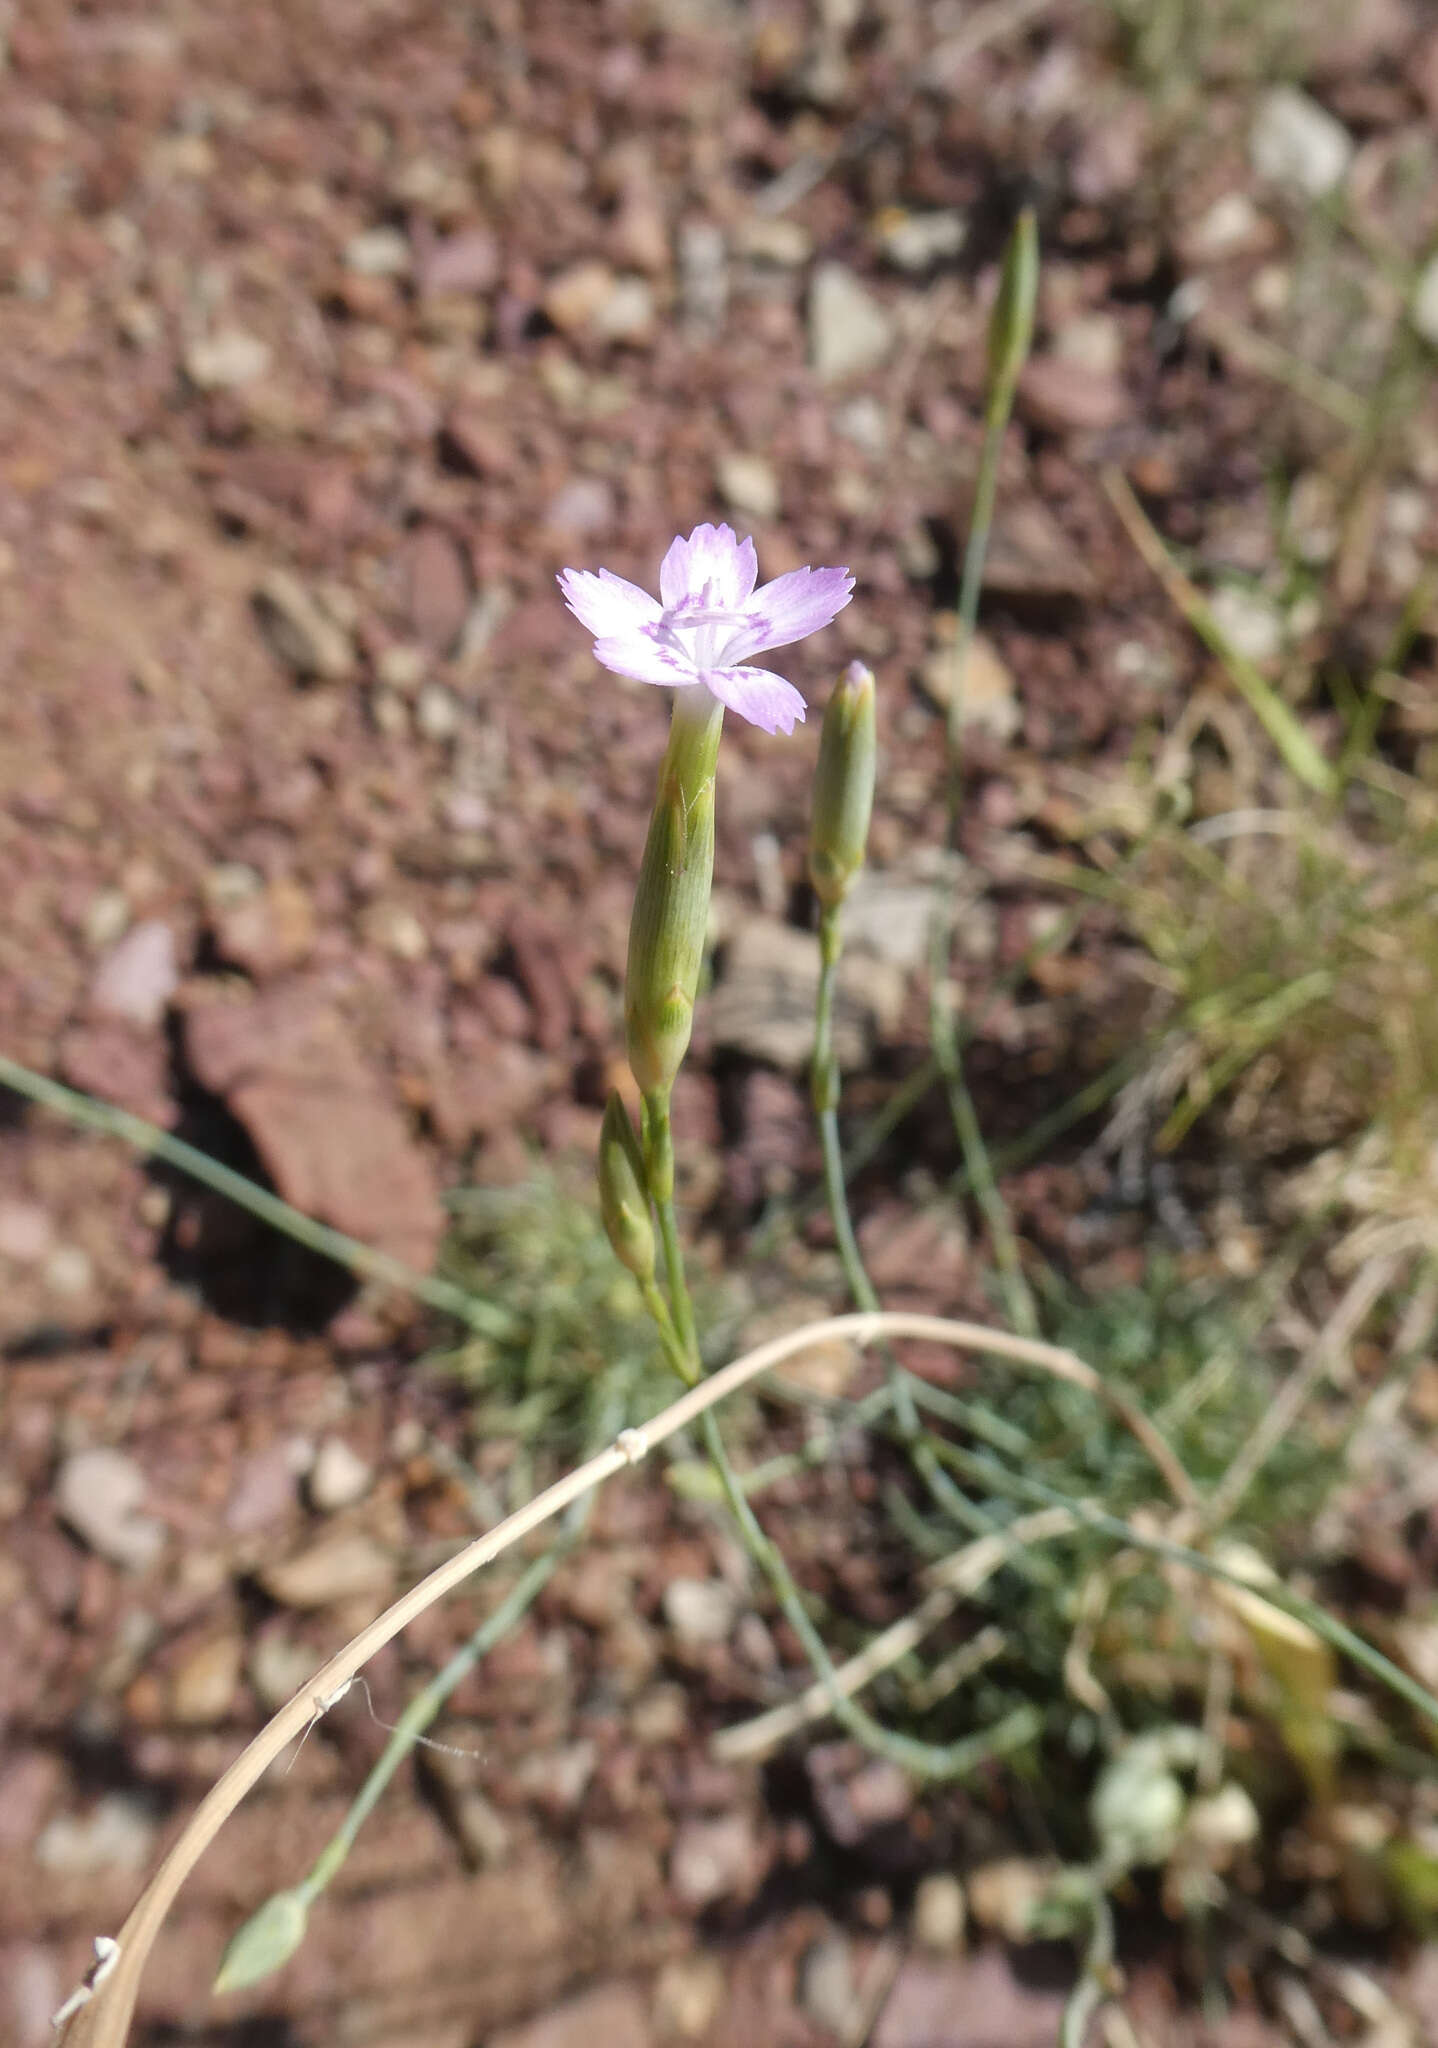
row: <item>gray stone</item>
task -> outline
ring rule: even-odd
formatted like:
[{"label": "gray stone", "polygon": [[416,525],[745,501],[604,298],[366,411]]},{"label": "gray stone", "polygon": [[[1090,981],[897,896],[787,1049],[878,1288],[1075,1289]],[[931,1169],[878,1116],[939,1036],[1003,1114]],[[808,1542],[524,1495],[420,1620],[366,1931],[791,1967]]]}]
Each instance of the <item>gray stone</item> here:
[{"label": "gray stone", "polygon": [[670,1859],[670,1883],[685,1908],[697,1912],[723,1898],[750,1896],[762,1873],[762,1861],[751,1816],[738,1812],[714,1818],[690,1818],[682,1822],[675,1836]]},{"label": "gray stone", "polygon": [[936,900],[932,882],[866,869],[854,883],[839,915],[847,949],[854,946],[873,953],[906,972],[918,971],[927,961]]},{"label": "gray stone", "polygon": [[460,729],[463,716],[461,701],[445,685],[430,681],[420,689],[415,708],[415,726],[421,737],[432,742],[443,742],[454,738]]},{"label": "gray stone", "polygon": [[[726,949],[723,977],[712,995],[709,1022],[713,1040],[790,1071],[802,1071],[812,1055],[819,968],[817,941],[812,936],[772,919],[754,918],[741,925]],[[842,1069],[853,1070],[865,1064],[872,1040],[896,1027],[904,999],[903,979],[884,960],[847,959],[840,968],[835,1005],[835,1048]]]},{"label": "gray stone", "polygon": [[729,285],[724,234],[714,222],[696,218],[684,223],[679,232],[677,247],[682,307],[687,323],[700,332],[713,332],[721,325],[727,305]]},{"label": "gray stone", "polygon": [[160,1022],[179,981],[174,932],[160,920],[147,920],[132,927],[103,960],[90,988],[90,1007],[97,1015],[124,1020],[151,1029]]},{"label": "gray stone", "polygon": [[638,342],[648,339],[654,329],[657,316],[657,305],[653,285],[639,273],[626,273],[615,278],[609,291],[597,309],[592,323],[594,332],[604,340]]},{"label": "gray stone", "polygon": [[742,518],[772,521],[778,517],[781,508],[780,485],[773,465],[761,456],[735,451],[720,455],[716,463],[716,476],[720,490],[731,510]]},{"label": "gray stone", "polygon": [[301,1610],[317,1610],[347,1598],[378,1597],[391,1590],[395,1564],[390,1554],[364,1532],[338,1530],[293,1556],[269,1565],[258,1575],[265,1592],[282,1605]]},{"label": "gray stone", "polygon": [[[1016,700],[1014,678],[991,641],[983,633],[975,633],[969,645],[964,668],[960,725],[988,731],[1000,742],[1010,739],[1018,728],[1022,716]],[[936,634],[936,643],[920,672],[923,689],[935,704],[946,710],[953,692],[955,672],[953,615],[937,614],[935,626],[949,625]]]},{"label": "gray stone", "polygon": [[578,1807],[593,1776],[598,1760],[596,1744],[587,1738],[527,1755],[515,1773],[515,1783],[521,1791],[550,1814],[559,1815],[571,1812]]},{"label": "gray stone", "polygon": [[319,1512],[328,1513],[358,1502],[369,1490],[373,1477],[372,1468],[342,1438],[328,1437],[321,1443],[307,1477],[307,1490],[311,1503]]},{"label": "gray stone", "polygon": [[340,682],[352,675],[356,661],[350,633],[326,611],[297,578],[284,569],[273,569],[265,574],[255,592],[254,603],[263,630],[278,658],[301,678]]},{"label": "gray stone", "polygon": [[185,353],[184,367],[192,383],[202,391],[237,389],[257,380],[269,369],[272,357],[269,345],[260,338],[239,329],[228,329],[193,341]]},{"label": "gray stone", "polygon": [[142,1569],[156,1561],[165,1545],[164,1525],[139,1511],[148,1489],[145,1477],[134,1460],[115,1448],[99,1447],[73,1453],[60,1468],[55,1484],[55,1502],[60,1517],[95,1553],[128,1567]]},{"label": "gray stone", "polygon": [[694,1648],[721,1643],[727,1639],[734,1625],[737,1608],[736,1596],[727,1585],[716,1579],[675,1578],[667,1584],[662,1598],[665,1618],[676,1639],[684,1648]]},{"label": "gray stone", "polygon": [[1354,153],[1353,140],[1343,125],[1305,93],[1292,85],[1281,85],[1267,92],[1260,102],[1250,134],[1250,156],[1257,175],[1302,197],[1315,200],[1325,197],[1342,185]]},{"label": "gray stone", "polygon": [[856,2011],[856,1999],[853,1964],[849,1941],[840,1933],[832,1929],[814,1942],[802,1958],[799,1976],[800,2003],[807,2017],[828,2033],[843,2039],[850,2035]]},{"label": "gray stone", "polygon": [[916,1888],[912,1914],[913,1937],[918,1946],[933,1953],[952,1954],[962,1949],[967,1917],[963,1888],[958,1878],[947,1872],[934,1872],[925,1877]]},{"label": "gray stone", "polygon": [[808,261],[813,249],[813,239],[809,230],[793,219],[756,215],[738,225],[735,234],[736,253],[750,261],[783,269],[798,268]]},{"label": "gray stone", "polygon": [[354,235],[344,248],[345,267],[357,275],[369,277],[391,277],[404,275],[410,269],[411,253],[409,241],[403,233],[393,227],[379,227]]},{"label": "gray stone", "polygon": [[809,297],[809,343],[812,366],[822,382],[838,382],[878,367],[889,354],[896,340],[895,324],[886,310],[846,267],[835,263],[824,263],[815,270]]},{"label": "gray stone", "polygon": [[1281,651],[1284,639],[1284,620],[1278,607],[1263,595],[1237,584],[1224,584],[1214,592],[1209,602],[1209,610],[1224,637],[1237,652],[1252,661],[1261,663],[1274,659]]},{"label": "gray stone", "polygon": [[880,247],[885,258],[897,268],[910,273],[922,272],[960,252],[967,240],[968,224],[966,217],[955,208],[900,214],[880,232]]},{"label": "gray stone", "polygon": [[1261,240],[1264,225],[1262,217],[1246,192],[1234,190],[1220,195],[1188,230],[1184,240],[1185,251],[1193,261],[1217,261],[1252,248]]},{"label": "gray stone", "polygon": [[872,2035],[873,2048],[1054,2048],[1066,1999],[1061,1991],[1031,1989],[1017,1980],[1003,1952],[991,1948],[969,1959],[909,1958],[901,1968]]},{"label": "gray stone", "polygon": [[44,1870],[60,1878],[90,1877],[101,1873],[133,1874],[144,1869],[150,1859],[158,1825],[146,1807],[131,1794],[109,1793],[84,1815],[62,1814],[50,1820],[34,1846],[34,1861]]},{"label": "gray stone", "polygon": [[652,2034],[645,2006],[637,1988],[628,1983],[615,1982],[595,1987],[533,2019],[488,2035],[489,2048],[650,2048]]},{"label": "gray stone", "polygon": [[697,2040],[707,2035],[724,2005],[726,1985],[725,1969],[715,1955],[700,1954],[674,1957],[661,1968],[655,1980],[651,2003],[655,2027],[664,2040]]},{"label": "gray stone", "polygon": [[36,1203],[17,1200],[0,1201],[0,1257],[22,1266],[38,1265],[52,1251],[55,1242],[53,1222],[47,1212]]}]

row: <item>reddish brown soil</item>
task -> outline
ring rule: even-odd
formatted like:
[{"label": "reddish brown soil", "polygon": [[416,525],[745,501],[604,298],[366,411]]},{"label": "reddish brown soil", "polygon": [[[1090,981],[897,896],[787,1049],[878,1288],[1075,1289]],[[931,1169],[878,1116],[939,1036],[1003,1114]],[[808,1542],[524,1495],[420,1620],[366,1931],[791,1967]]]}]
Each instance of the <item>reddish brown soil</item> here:
[{"label": "reddish brown soil", "polygon": [[[987,623],[1016,687],[1011,731],[971,738],[965,850],[1001,878],[1014,833],[1061,834],[1077,770],[1097,774],[1194,679],[1197,660],[1106,509],[1099,469],[1121,463],[1182,541],[1263,495],[1258,437],[1276,398],[1164,320],[1187,221],[1248,178],[1240,117],[1218,101],[1198,176],[1170,193],[1157,123],[1117,62],[1102,11],[1058,4],[966,55],[962,9],[879,7],[825,36],[801,9],[546,1],[466,10],[428,0],[172,0],[136,9],[44,1],[14,14],[0,90],[0,1050],[210,1146],[340,1226],[422,1265],[436,1249],[442,1188],[512,1174],[519,1141],[583,1153],[621,1049],[618,1003],[630,890],[665,719],[659,695],[601,673],[553,585],[563,564],[605,565],[648,584],[672,533],[728,511],[726,457],[761,457],[775,502],[751,517],[765,576],[805,562],[850,564],[859,593],[831,631],[779,659],[812,699],[856,653],[879,671],[884,759],[874,857],[889,866],[941,833],[940,718],[918,686],[935,608],[951,607],[973,461],[995,255],[1019,197],[1037,198],[1047,254],[1037,372],[1008,455]],[[37,2043],[100,1933],[117,1926],[158,1847],[258,1723],[253,1654],[266,1633],[317,1659],[379,1602],[380,1584],[296,1617],[257,1594],[255,1574],[336,1523],[400,1578],[471,1524],[437,1449],[456,1435],[456,1396],[405,1373],[421,1337],[208,1197],[0,1098],[0,1520],[0,2036]],[[997,1961],[921,1965],[892,1931],[923,1857],[835,1859],[789,1800],[705,1762],[703,1734],[744,1696],[732,1668],[675,1649],[659,1610],[664,1583],[727,1563],[706,1519],[672,1515],[658,1482],[603,1504],[597,1539],[455,1704],[510,1839],[498,1868],[470,1875],[434,1804],[401,1781],[367,1832],[288,1975],[218,2014],[206,1990],[226,1932],[314,1855],[383,1740],[355,1698],[237,1818],[177,1910],[145,1986],[144,2040],[465,2048],[597,1981],[600,2003],[508,2041],[809,2043],[835,2038],[801,2001],[799,1961],[833,1913],[850,1928],[856,1983],[910,1971],[874,2038],[898,2048],[1013,2048],[1050,2038],[1054,1996]],[[733,917],[797,907],[815,722],[788,743],[740,727],[726,735],[719,873]],[[1429,119],[1438,44],[1421,5],[1353,44],[1327,88],[1363,138]],[[726,1070],[728,1227],[811,1151],[799,1080],[745,1064]],[[113,1445],[140,1468],[161,1560],[130,1571],[78,1543],[51,1494],[67,1457]],[[1000,1126],[1011,1094],[1043,1102],[1073,1008],[1093,1003],[1082,950],[1040,1004],[999,1006],[975,1070]],[[806,298],[816,262],[850,269],[895,323],[884,362],[830,386],[809,365]],[[375,1712],[391,1718],[483,1608],[478,1594],[417,1628],[371,1672]],[[361,1504],[318,1518],[294,1484],[294,1444],[341,1436],[378,1474]],[[963,212],[965,247],[912,274],[885,265],[875,239],[883,207]],[[888,1283],[951,1306],[985,1299],[974,1271],[935,1289],[933,1245],[893,1233]],[[675,1843],[712,1820],[729,1861],[710,1913],[676,1881]],[[695,1151],[719,1137],[720,1088],[702,1023],[683,1110]],[[1135,1994],[1146,2043],[1248,2040],[1175,2018],[1158,1975]],[[799,242],[782,263],[759,195],[811,153],[826,170],[778,217]],[[114,1853],[57,1852],[56,1820],[88,1824],[109,1797],[132,1829]],[[1112,372],[1075,371],[1054,344],[1093,313],[1119,355]],[[1027,944],[1029,897],[998,881],[998,961]],[[1077,1197],[1042,1175],[1014,1193],[1057,1236]],[[1281,229],[1213,268],[1216,291],[1238,291]],[[923,1034],[916,990],[880,1061],[901,1066]],[[297,584],[305,617],[286,641],[273,615]],[[669,1969],[711,1941],[725,1975]]]}]

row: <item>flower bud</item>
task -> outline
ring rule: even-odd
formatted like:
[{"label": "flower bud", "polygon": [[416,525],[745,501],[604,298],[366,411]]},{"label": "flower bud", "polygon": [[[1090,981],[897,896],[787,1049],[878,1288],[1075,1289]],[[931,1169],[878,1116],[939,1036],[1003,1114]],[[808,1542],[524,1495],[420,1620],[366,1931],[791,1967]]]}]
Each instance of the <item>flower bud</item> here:
[{"label": "flower bud", "polygon": [[597,1173],[602,1217],[608,1238],[618,1260],[642,1282],[652,1278],[655,1268],[655,1241],[640,1144],[628,1113],[617,1092],[611,1091],[605,1108],[599,1144]]},{"label": "flower bud", "polygon": [[831,695],[824,714],[813,793],[809,857],[809,877],[824,909],[831,910],[843,900],[864,862],[875,785],[876,757],[875,677],[868,668],[856,661],[847,668]]},{"label": "flower bud", "polygon": [[679,691],[676,696],[670,736],[641,865],[631,920],[625,990],[625,1015],[628,1061],[644,1096],[667,1097],[689,1043],[707,927],[715,842],[715,773],[723,708],[710,700],[691,706],[685,699],[706,693]]},{"label": "flower bud", "polygon": [[1006,250],[999,289],[991,317],[988,335],[989,417],[1006,416],[1011,406],[1016,383],[1029,354],[1032,340],[1039,275],[1039,252],[1035,213],[1031,207],[1025,207],[1019,215]]},{"label": "flower bud", "polygon": [[234,1935],[226,1949],[212,1990],[221,1994],[250,1988],[284,1966],[298,1950],[304,1938],[310,1901],[302,1887],[274,1893]]}]

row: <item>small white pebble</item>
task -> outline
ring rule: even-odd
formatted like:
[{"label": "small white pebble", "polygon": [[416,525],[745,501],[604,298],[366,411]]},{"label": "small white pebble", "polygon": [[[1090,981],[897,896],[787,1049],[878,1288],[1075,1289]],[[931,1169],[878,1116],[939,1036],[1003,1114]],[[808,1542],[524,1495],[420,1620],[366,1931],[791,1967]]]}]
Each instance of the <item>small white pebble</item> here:
[{"label": "small white pebble", "polygon": [[363,1498],[372,1483],[372,1468],[340,1437],[328,1437],[320,1444],[307,1478],[307,1490],[312,1505],[321,1513],[334,1512]]}]

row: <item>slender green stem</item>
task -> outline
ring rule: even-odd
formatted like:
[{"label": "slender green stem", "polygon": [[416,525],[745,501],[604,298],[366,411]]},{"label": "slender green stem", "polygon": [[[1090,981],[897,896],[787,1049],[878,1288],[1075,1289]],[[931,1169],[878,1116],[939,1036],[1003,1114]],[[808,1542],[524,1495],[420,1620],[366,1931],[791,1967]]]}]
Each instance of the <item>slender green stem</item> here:
[{"label": "slender green stem", "polygon": [[655,1323],[665,1352],[672,1365],[681,1378],[686,1378],[687,1356],[666,1302],[655,1281],[651,1279],[641,1284],[641,1291],[644,1304]]},{"label": "slender green stem", "polygon": [[946,909],[937,906],[933,926],[930,973],[930,1034],[938,1066],[943,1079],[968,1181],[988,1228],[1010,1321],[1020,1334],[1035,1335],[1039,1326],[1032,1295],[1023,1273],[1018,1242],[994,1172],[962,1066],[962,1057],[947,982],[950,936]]},{"label": "slender green stem", "polygon": [[1301,1622],[1413,1708],[1426,1721],[1438,1727],[1438,1698],[1321,1606],[1278,1583],[1252,1584],[1205,1554],[1179,1543],[1147,1535],[1135,1526],[1037,1480],[1009,1472],[995,1461],[944,1441],[938,1446],[945,1462],[993,1490],[1031,1504],[1063,1506],[1071,1511],[1080,1525],[1164,1562],[1175,1564],[1259,1598]]},{"label": "slender green stem", "polygon": [[[744,1486],[730,1462],[716,1418],[706,1410],[701,1426],[705,1447],[748,1554],[766,1579],[819,1679],[826,1685],[836,1719],[870,1750],[928,1779],[948,1779],[966,1774],[991,1757],[1031,1741],[1038,1730],[1038,1716],[1024,1708],[985,1734],[942,1747],[924,1744],[887,1730],[844,1694],[830,1658],[780,1550],[765,1534],[749,1503]],[[672,1139],[667,1098],[645,1098],[646,1152],[652,1161],[650,1190],[659,1224],[673,1318],[671,1327],[677,1347],[670,1354],[680,1373],[691,1386],[699,1378],[702,1368],[672,1197]],[[854,1248],[857,1273],[864,1275],[856,1244]],[[665,1324],[661,1316],[655,1316],[663,1336]]]},{"label": "slender green stem", "polygon": [[1112,1971],[1115,1944],[1113,1918],[1101,1877],[1096,1875],[1089,1900],[1090,1932],[1078,1978],[1066,2003],[1061,2024],[1059,2048],[1084,2048],[1090,2022],[1104,2001],[1113,1994]]},{"label": "slender green stem", "polygon": [[962,573],[946,726],[948,773],[946,841],[951,846],[955,841],[962,793],[963,729],[968,664],[976,631],[978,608],[997,494],[999,463],[1013,398],[1010,391],[1008,403],[990,403],[987,412]]},{"label": "slender green stem", "polygon": [[[936,1063],[942,1076],[967,1175],[988,1228],[1011,1322],[1020,1333],[1033,1334],[1038,1327],[1033,1301],[1021,1270],[1017,1241],[996,1180],[963,1071],[962,1052],[948,991],[952,930],[943,876],[935,888],[930,965],[930,1037]],[[946,727],[948,774],[945,847],[956,847],[962,794],[965,687],[996,500],[1000,456],[1012,409],[1013,378],[994,380],[987,403],[983,441],[962,576]]]},{"label": "slender green stem", "polygon": [[944,1780],[964,1776],[989,1759],[1032,1742],[1040,1730],[1040,1718],[1033,1708],[1020,1708],[985,1733],[942,1746],[924,1744],[886,1729],[843,1692],[834,1666],[780,1550],[765,1534],[731,1465],[714,1415],[706,1410],[701,1426],[706,1446],[749,1554],[768,1580],[783,1613],[826,1691],[835,1720],[868,1749],[925,1779]]},{"label": "slender green stem", "polygon": [[[670,1360],[687,1385],[694,1385],[702,1370],[692,1301],[687,1285],[673,1196],[674,1164],[669,1092],[665,1090],[644,1097],[644,1149],[650,1196],[657,1217],[671,1316]],[[666,1326],[660,1321],[661,1337]]]},{"label": "slender green stem", "polygon": [[[837,910],[825,910],[820,923],[821,972],[816,1005],[816,1027],[812,1085],[821,1142],[825,1194],[848,1287],[858,1309],[877,1313],[882,1305],[865,1266],[853,1226],[848,1199],[838,1120],[841,1082],[831,1043],[832,1000],[842,944]],[[994,1534],[998,1525],[978,1505],[970,1500],[943,1469],[919,1420],[918,1403],[923,1387],[902,1367],[888,1346],[884,1349],[898,1437],[907,1451],[913,1468],[940,1509],[961,1526],[981,1535]],[[1025,1576],[1038,1577],[1041,1570],[1025,1554],[1016,1562]]]},{"label": "slender green stem", "polygon": [[1292,708],[1252,660],[1235,647],[1199,590],[1175,563],[1164,542],[1143,511],[1128,482],[1116,468],[1104,472],[1103,483],[1119,517],[1141,557],[1165,589],[1176,609],[1211,651],[1270,738],[1289,770],[1312,791],[1325,798],[1337,794],[1339,777]]},{"label": "slender green stem", "polygon": [[[820,921],[821,970],[816,1002],[816,1025],[811,1087],[820,1135],[826,1198],[848,1287],[858,1309],[876,1313],[882,1305],[865,1268],[854,1229],[848,1201],[838,1117],[842,1083],[832,1040],[832,1009],[843,942],[837,905],[825,908]],[[886,1366],[898,1427],[907,1439],[917,1442],[920,1432],[910,1379],[889,1348],[885,1347]]]},{"label": "slender green stem", "polygon": [[529,1565],[510,1592],[436,1675],[409,1702],[339,1828],[298,1888],[307,1903],[312,1903],[333,1880],[394,1775],[464,1678],[484,1655],[517,1623],[544,1587],[582,1527],[582,1516],[567,1539]]},{"label": "slender green stem", "polygon": [[661,1234],[672,1301],[674,1305],[676,1332],[696,1378],[700,1367],[696,1327],[691,1300],[687,1287],[677,1229],[677,1221],[672,1197],[667,1197],[659,1207]]},{"label": "slender green stem", "polygon": [[239,1207],[314,1252],[341,1265],[360,1278],[399,1289],[482,1334],[500,1337],[513,1333],[514,1321],[505,1311],[440,1278],[419,1273],[401,1261],[310,1218],[269,1191],[155,1125],[116,1106],[68,1088],[0,1055],[0,1084],[76,1124],[121,1140],[141,1155],[157,1159],[233,1201]]}]

